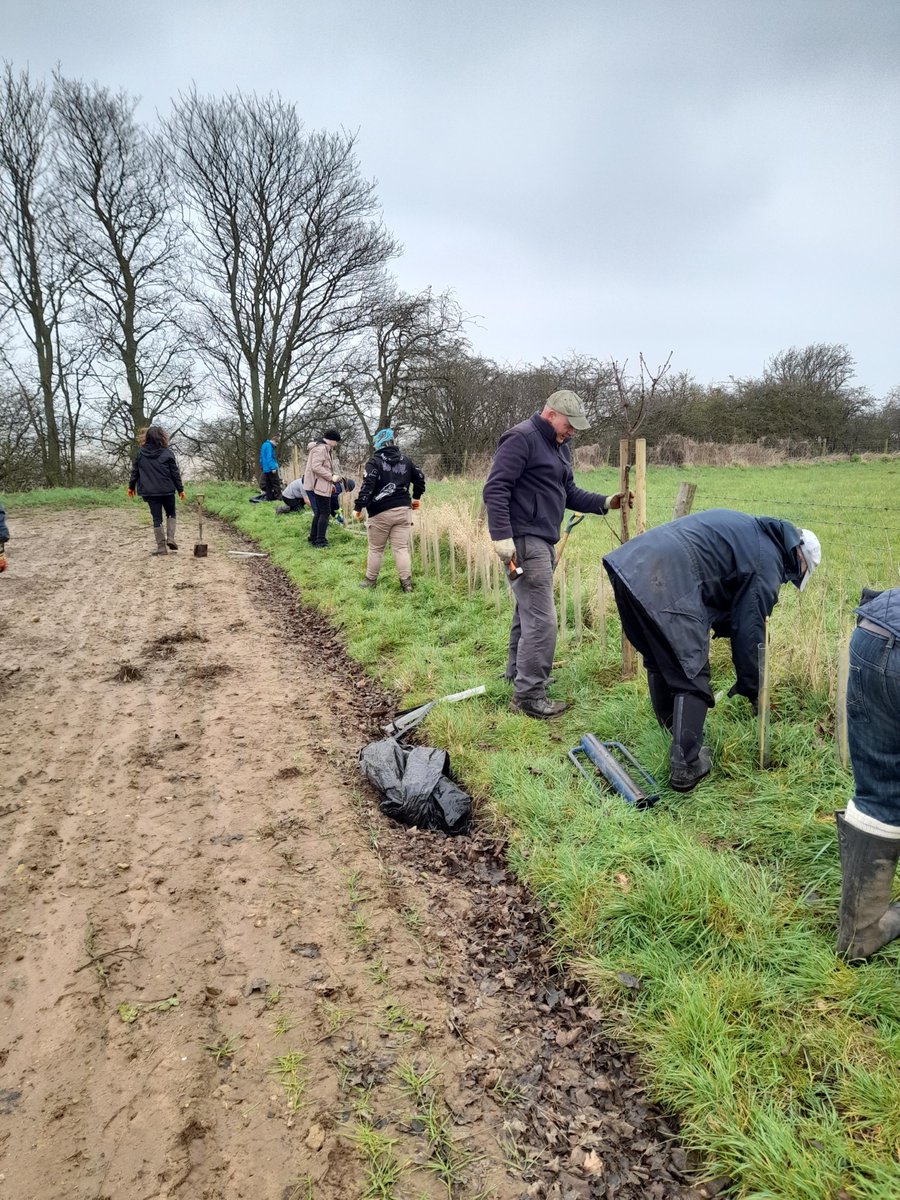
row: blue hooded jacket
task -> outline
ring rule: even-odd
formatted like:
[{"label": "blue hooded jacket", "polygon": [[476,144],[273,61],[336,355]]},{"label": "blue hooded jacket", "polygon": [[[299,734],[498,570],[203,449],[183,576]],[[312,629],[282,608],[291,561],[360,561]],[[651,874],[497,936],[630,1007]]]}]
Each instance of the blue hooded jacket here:
[{"label": "blue hooded jacket", "polygon": [[764,639],[765,620],[776,606],[780,586],[789,581],[799,586],[801,575],[796,549],[801,540],[801,531],[790,522],[723,509],[713,509],[693,514],[651,529],[615,549],[602,560],[609,576],[624,585],[665,637],[688,678],[694,679],[708,661],[710,631],[730,639],[737,680],[732,690],[756,703],[759,686],[758,646]]},{"label": "blue hooded jacket", "polygon": [[267,440],[262,443],[260,450],[259,457],[260,468],[263,473],[267,473],[278,470],[278,467],[273,444],[271,440]]}]

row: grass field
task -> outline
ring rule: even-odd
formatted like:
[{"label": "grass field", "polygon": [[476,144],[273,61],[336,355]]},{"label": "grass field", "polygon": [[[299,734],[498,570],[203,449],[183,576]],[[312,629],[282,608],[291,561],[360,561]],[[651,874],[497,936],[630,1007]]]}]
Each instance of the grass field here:
[{"label": "grass field", "polygon": [[[786,587],[772,619],[774,717],[769,771],[756,769],[756,723],[740,697],[717,705],[706,725],[715,774],[688,797],[667,791],[652,812],[635,812],[618,800],[602,800],[573,772],[565,753],[585,731],[624,741],[659,779],[666,779],[667,740],[654,723],[643,679],[621,683],[615,611],[576,642],[571,637],[559,647],[556,694],[574,701],[569,713],[549,726],[509,714],[502,672],[510,608],[448,579],[420,578],[413,596],[400,593],[388,554],[377,591],[360,591],[366,544],[360,531],[330,530],[331,551],[312,551],[305,542],[309,515],[275,517],[270,505],[248,505],[246,487],[208,485],[205,505],[257,540],[300,587],[303,600],[323,607],[343,633],[350,653],[409,702],[487,682],[487,698],[435,710],[425,728],[425,738],[448,749],[456,773],[478,801],[481,818],[508,834],[513,868],[541,899],[561,955],[604,1003],[621,1036],[641,1051],[651,1092],[682,1116],[684,1139],[707,1155],[711,1174],[729,1174],[739,1196],[785,1200],[879,1200],[900,1194],[900,986],[900,942],[859,969],[844,966],[832,954],[840,879],[832,811],[851,795],[852,781],[838,762],[833,742],[837,649],[862,585],[892,586],[900,582],[900,462],[889,461],[775,468],[652,470],[648,480],[649,523],[668,519],[678,482],[686,478],[698,483],[694,509],[721,506],[788,518],[819,533],[824,563],[803,596]],[[475,538],[478,485],[454,481],[429,485],[423,506],[433,520]],[[615,544],[612,522],[591,517],[575,530],[565,557],[593,580],[602,553]],[[726,644],[713,653],[713,684],[718,689],[733,682]],[[612,471],[579,475],[582,486],[614,491]]]}]

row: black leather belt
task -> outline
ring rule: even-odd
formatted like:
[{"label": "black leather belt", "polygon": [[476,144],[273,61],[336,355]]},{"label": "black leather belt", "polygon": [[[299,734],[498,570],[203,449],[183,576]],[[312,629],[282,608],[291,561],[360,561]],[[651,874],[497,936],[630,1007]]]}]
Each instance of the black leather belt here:
[{"label": "black leather belt", "polygon": [[884,628],[865,618],[861,618],[858,623],[858,627],[867,631],[886,640],[890,639],[895,636]]}]

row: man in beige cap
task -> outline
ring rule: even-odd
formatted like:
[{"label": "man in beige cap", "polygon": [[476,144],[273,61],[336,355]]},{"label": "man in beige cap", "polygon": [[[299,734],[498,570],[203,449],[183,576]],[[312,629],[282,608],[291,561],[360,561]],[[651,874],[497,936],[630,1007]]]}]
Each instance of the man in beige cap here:
[{"label": "man in beige cap", "polygon": [[560,715],[568,705],[547,699],[546,690],[556,644],[557,622],[553,590],[554,546],[558,542],[565,509],[601,515],[621,505],[621,495],[606,496],[582,490],[575,485],[568,442],[576,431],[590,428],[580,400],[573,391],[559,390],[548,398],[542,410],[503,433],[499,441],[483,494],[490,534],[497,554],[506,565],[513,561],[522,571],[513,584],[515,607],[510,636],[506,677],[515,682],[511,709],[542,720]]}]

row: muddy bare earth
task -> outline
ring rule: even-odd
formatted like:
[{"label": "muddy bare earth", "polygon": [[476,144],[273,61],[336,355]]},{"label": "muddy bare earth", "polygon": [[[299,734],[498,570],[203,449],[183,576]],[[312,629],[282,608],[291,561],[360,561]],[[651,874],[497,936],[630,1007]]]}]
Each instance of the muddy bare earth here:
[{"label": "muddy bare earth", "polygon": [[152,559],[145,512],[111,510],[13,516],[8,572],[0,579],[0,829],[4,846],[0,944],[0,1195],[23,1200],[349,1200],[354,1197],[698,1198],[716,1190],[694,1186],[675,1125],[646,1101],[635,1064],[604,1033],[603,1015],[555,972],[534,906],[503,866],[503,847],[484,834],[456,840],[390,825],[359,780],[353,756],[374,735],[391,703],[348,662],[330,632],[264,559],[228,557],[242,543],[224,527],[208,528],[209,558],[194,558],[190,538],[165,559]]}]

